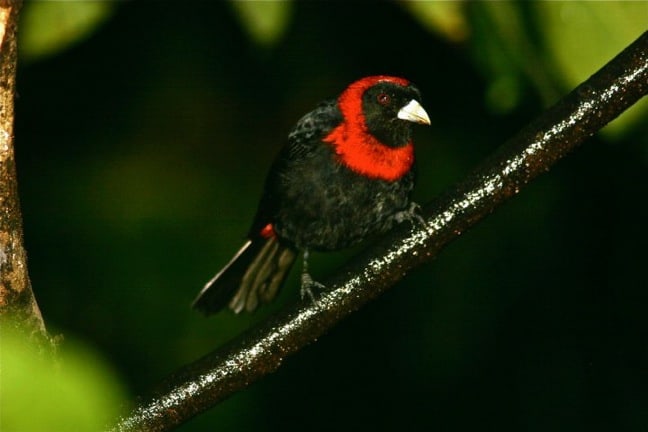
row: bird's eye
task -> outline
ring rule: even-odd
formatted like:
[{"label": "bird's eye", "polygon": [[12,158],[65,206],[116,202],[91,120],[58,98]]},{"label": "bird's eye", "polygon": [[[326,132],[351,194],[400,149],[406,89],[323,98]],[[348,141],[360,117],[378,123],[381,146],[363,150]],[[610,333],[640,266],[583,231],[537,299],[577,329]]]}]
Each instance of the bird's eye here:
[{"label": "bird's eye", "polygon": [[391,102],[391,97],[386,93],[380,93],[377,95],[377,99],[378,103],[384,106],[386,106],[390,104]]}]

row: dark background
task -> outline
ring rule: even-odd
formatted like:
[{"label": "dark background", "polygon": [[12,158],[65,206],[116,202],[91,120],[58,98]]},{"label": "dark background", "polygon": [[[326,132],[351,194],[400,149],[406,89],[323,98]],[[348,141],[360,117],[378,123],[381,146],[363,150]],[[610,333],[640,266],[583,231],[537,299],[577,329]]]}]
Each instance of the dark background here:
[{"label": "dark background", "polygon": [[[216,2],[118,4],[109,20],[80,43],[54,56],[21,65],[18,76],[16,151],[31,280],[48,325],[95,348],[116,370],[132,396],[144,394],[170,372],[219,346],[298,296],[294,276],[275,303],[252,315],[222,314],[206,319],[188,307],[195,294],[240,245],[256,206],[266,169],[296,120],[320,100],[337,94],[350,82],[362,76],[383,73],[406,77],[418,85],[433,125],[416,131],[419,178],[415,199],[423,204],[467,174],[477,163],[544,109],[549,98],[521,74],[515,109],[497,110],[484,101],[493,72],[483,65],[490,31],[477,2],[468,4],[466,16],[476,32],[465,42],[457,44],[427,30],[399,4],[339,2],[296,3],[283,39],[266,48],[251,41],[229,4]],[[643,430],[648,422],[648,325],[646,281],[648,128],[640,122],[613,137],[592,139],[426,265],[406,277],[399,285],[285,363],[279,370],[179,429],[184,430],[459,430]],[[350,254],[315,254],[312,273],[325,277]],[[545,52],[533,7],[520,8],[534,51]],[[556,96],[570,91],[549,60],[545,71]]]}]

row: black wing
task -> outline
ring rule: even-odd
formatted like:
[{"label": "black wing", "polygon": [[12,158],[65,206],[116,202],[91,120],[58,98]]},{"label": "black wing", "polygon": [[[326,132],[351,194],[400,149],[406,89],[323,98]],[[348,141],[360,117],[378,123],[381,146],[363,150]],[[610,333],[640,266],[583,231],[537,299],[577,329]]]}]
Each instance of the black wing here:
[{"label": "black wing", "polygon": [[279,208],[281,199],[278,192],[284,189],[283,179],[291,169],[294,164],[298,164],[301,159],[308,158],[317,148],[322,146],[321,140],[343,121],[342,115],[337,106],[337,101],[333,99],[322,102],[312,111],[303,116],[296,124],[289,134],[287,144],[282,148],[271,167],[267,175],[261,200],[249,234],[250,239],[255,237],[268,223],[272,223]]}]

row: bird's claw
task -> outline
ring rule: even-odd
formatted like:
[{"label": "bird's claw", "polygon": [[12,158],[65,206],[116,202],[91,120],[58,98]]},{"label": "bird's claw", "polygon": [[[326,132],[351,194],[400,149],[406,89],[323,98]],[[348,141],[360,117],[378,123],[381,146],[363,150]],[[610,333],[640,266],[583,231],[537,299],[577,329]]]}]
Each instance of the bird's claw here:
[{"label": "bird's claw", "polygon": [[309,273],[302,273],[301,280],[301,284],[300,293],[302,300],[308,297],[314,303],[318,302],[313,291],[314,289],[320,291],[326,288],[325,285],[314,280],[312,278]]},{"label": "bird's claw", "polygon": [[426,222],[422,215],[422,208],[418,203],[414,202],[410,202],[408,209],[396,213],[395,218],[396,222],[400,224],[405,221],[409,221],[413,225],[417,224],[421,227],[426,227]]}]

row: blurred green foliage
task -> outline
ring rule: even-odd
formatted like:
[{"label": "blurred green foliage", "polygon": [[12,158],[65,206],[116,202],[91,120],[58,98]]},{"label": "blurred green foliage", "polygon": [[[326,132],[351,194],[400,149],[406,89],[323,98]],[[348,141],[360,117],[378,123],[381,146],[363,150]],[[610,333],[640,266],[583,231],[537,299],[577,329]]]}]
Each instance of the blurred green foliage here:
[{"label": "blurred green foliage", "polygon": [[[88,378],[70,378],[103,393],[97,380],[122,382],[130,396],[145,393],[174,369],[203,355],[293,300],[297,294],[294,275],[277,302],[250,316],[219,315],[206,319],[188,308],[201,285],[231,257],[247,231],[267,168],[295,121],[322,99],[336,94],[351,80],[378,72],[405,76],[417,84],[434,125],[416,131],[419,182],[414,197],[423,204],[460,179],[495,148],[645,30],[644,3],[500,2],[304,2],[186,3],[27,2],[21,22],[22,55],[18,80],[16,151],[31,279],[46,321],[71,338],[93,346],[117,370],[118,378],[91,359]],[[648,124],[638,121],[620,124],[616,134],[594,139],[445,250],[437,260],[409,275],[401,284],[284,364],[279,371],[184,426],[179,430],[389,430],[433,428],[443,430],[638,430],[648,423],[648,380],[645,375],[648,297],[644,285],[648,172]],[[59,39],[60,24],[33,24],[30,8],[97,8],[68,38]],[[353,252],[315,255],[312,272],[322,280]],[[573,24],[574,7],[600,20]],[[28,41],[41,39],[43,47],[30,49]],[[111,401],[120,392],[106,389]]]},{"label": "blurred green foliage", "polygon": [[290,24],[290,18],[292,6],[292,1],[288,0],[275,1],[238,1],[232,0],[230,2],[245,29],[253,40],[260,45],[267,45],[271,46],[278,43]]},{"label": "blurred green foliage", "polygon": [[2,394],[0,398],[0,427],[4,432],[49,431],[96,431],[103,430],[111,424],[124,406],[125,394],[112,368],[92,350],[77,341],[66,340],[56,358],[38,350],[24,333],[11,329],[9,322],[3,321],[0,336],[2,343],[0,355]]},{"label": "blurred green foliage", "polygon": [[22,58],[27,61],[53,55],[86,38],[109,18],[115,4],[107,1],[33,1],[26,2],[21,13],[22,21],[25,31],[22,31],[19,39],[21,48]]},{"label": "blurred green foliage", "polygon": [[[559,70],[555,79],[568,87],[575,86],[590,76],[599,66],[614,56],[633,39],[648,28],[648,2],[601,2],[586,1],[582,2],[540,2],[537,8],[539,18],[542,23],[542,34],[553,62]],[[611,123],[605,132],[612,133],[622,133],[630,125],[639,121],[644,122],[648,114],[648,100],[644,99],[633,107],[618,120]]]},{"label": "blurred green foliage", "polygon": [[[410,7],[412,15],[451,41],[471,41],[474,57],[488,74],[490,83],[485,95],[488,106],[496,112],[504,113],[516,109],[521,103],[523,80],[533,84],[546,105],[555,102],[561,93],[560,89],[575,87],[626,46],[647,28],[648,18],[648,2],[547,1],[525,6],[515,2],[483,2],[476,5],[460,1],[454,2],[434,2],[415,1],[404,3]],[[606,128],[607,132],[622,133],[626,122],[635,122],[648,116],[648,101],[643,101],[632,109],[618,121],[613,122],[614,128]],[[478,10],[479,16],[472,26],[467,25],[470,8]],[[530,31],[529,21],[536,25],[535,31]]]},{"label": "blurred green foliage", "polygon": [[455,42],[464,42],[468,37],[470,33],[468,20],[465,12],[467,4],[463,1],[438,1],[434,2],[416,1],[408,1],[401,4],[410,11],[411,15],[432,31],[443,37]]}]

